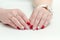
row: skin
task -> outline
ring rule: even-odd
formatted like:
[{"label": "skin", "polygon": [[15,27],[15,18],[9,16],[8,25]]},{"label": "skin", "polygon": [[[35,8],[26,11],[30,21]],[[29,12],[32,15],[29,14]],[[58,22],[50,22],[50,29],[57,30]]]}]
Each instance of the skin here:
[{"label": "skin", "polygon": [[[52,6],[51,5],[52,0],[33,0],[33,3],[34,7],[35,7],[31,16],[29,20],[22,11],[18,9],[2,9],[1,7],[0,12],[0,20],[3,24],[7,24],[16,29],[20,29],[18,30],[23,29],[21,30],[25,29],[31,29],[36,30],[45,28],[50,22],[50,21],[52,17],[52,13],[47,9],[42,7],[37,7],[40,5],[44,4],[48,4],[48,6]],[[29,27],[30,25],[30,28]],[[33,27],[33,28],[32,29],[32,27]]]},{"label": "skin", "polygon": [[38,5],[44,4],[48,4],[48,6],[51,6],[52,2],[52,0],[33,0],[33,4],[36,8]]},{"label": "skin", "polygon": [[52,13],[47,9],[42,7],[38,7],[39,5],[48,4],[48,6],[52,6],[51,5],[52,0],[33,0],[34,7],[35,7],[32,14],[30,18],[31,25],[33,25],[33,30],[43,29],[44,28],[49,24],[52,17]]},{"label": "skin", "polygon": [[28,25],[26,24],[28,20],[29,21],[28,19],[22,11],[18,9],[0,9],[0,20],[3,24],[7,24],[16,29],[20,29],[18,30],[22,29],[23,30],[25,28],[29,29]]}]

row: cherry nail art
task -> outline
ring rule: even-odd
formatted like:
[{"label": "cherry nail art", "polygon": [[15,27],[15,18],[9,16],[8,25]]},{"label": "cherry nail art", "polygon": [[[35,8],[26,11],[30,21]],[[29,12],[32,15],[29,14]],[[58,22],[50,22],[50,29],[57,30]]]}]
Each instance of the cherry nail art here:
[{"label": "cherry nail art", "polygon": [[38,30],[38,28],[35,29]]},{"label": "cherry nail art", "polygon": [[21,30],[19,29],[21,28],[17,27],[18,30]]},{"label": "cherry nail art", "polygon": [[30,25],[30,22],[28,20],[27,24]]},{"label": "cherry nail art", "polygon": [[46,26],[42,25],[41,29],[44,29],[45,27]]},{"label": "cherry nail art", "polygon": [[30,29],[33,29],[33,25],[30,25]]}]

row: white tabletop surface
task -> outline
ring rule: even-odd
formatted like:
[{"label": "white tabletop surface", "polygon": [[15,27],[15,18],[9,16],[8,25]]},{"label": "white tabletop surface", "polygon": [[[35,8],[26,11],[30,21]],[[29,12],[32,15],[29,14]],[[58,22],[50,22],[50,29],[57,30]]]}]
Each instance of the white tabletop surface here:
[{"label": "white tabletop surface", "polygon": [[[54,13],[53,18],[50,25],[46,28],[42,30],[35,31],[29,30],[21,31],[23,30],[17,30],[10,28],[9,27],[4,25],[0,23],[0,40],[60,40],[60,0],[54,0],[53,3],[53,8],[52,6],[53,10],[53,15]],[[14,1],[10,0],[8,1],[6,0],[0,0],[0,7],[5,8],[18,8],[22,10],[27,16],[29,18],[31,14],[33,9],[32,10],[32,5],[31,0],[12,0]]]}]

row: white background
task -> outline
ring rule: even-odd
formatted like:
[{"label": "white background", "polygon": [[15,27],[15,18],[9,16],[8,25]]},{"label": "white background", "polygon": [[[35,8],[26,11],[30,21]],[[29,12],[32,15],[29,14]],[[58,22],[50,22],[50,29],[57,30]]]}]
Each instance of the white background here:
[{"label": "white background", "polygon": [[[53,18],[50,25],[46,28],[42,30],[34,31],[30,30],[20,31],[22,30],[17,30],[10,28],[9,27],[4,25],[0,23],[0,40],[60,40],[60,0],[53,0],[53,8],[52,6],[53,10],[53,15],[54,13]],[[0,7],[5,8],[18,8],[22,10],[27,16],[29,18],[31,14],[33,9],[32,8],[31,0],[12,0],[14,1],[10,0],[6,1],[8,0],[0,0]]]}]

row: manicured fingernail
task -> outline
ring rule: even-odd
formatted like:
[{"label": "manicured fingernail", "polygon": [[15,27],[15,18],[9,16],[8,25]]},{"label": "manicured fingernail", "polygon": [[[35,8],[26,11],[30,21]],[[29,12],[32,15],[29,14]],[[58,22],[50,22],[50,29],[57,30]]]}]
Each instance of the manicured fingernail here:
[{"label": "manicured fingernail", "polygon": [[28,20],[27,24],[30,25],[30,22]]},{"label": "manicured fingernail", "polygon": [[45,27],[46,26],[42,25],[41,29],[44,29]]},{"label": "manicured fingernail", "polygon": [[18,30],[21,30],[19,29],[21,28],[17,27]]},{"label": "manicured fingernail", "polygon": [[33,25],[30,25],[30,29],[33,29]]},{"label": "manicured fingernail", "polygon": [[38,28],[35,29],[38,30]]},{"label": "manicured fingernail", "polygon": [[25,31],[27,28],[24,28]]}]

